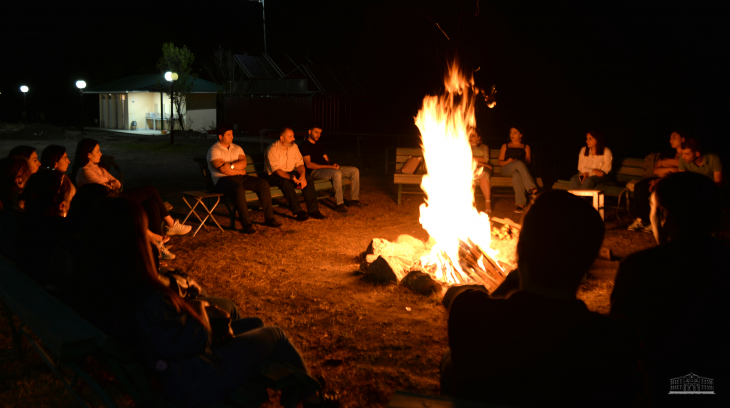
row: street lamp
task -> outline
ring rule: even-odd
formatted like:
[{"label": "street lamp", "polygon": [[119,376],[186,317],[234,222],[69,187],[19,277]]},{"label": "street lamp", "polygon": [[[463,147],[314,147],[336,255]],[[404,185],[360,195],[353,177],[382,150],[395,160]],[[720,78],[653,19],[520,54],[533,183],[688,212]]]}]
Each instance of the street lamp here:
[{"label": "street lamp", "polygon": [[20,87],[21,92],[23,92],[24,98],[24,112],[28,111],[27,110],[26,95],[29,90],[30,89],[26,86],[24,85]]},{"label": "street lamp", "polygon": [[76,86],[79,90],[80,97],[81,103],[81,132],[83,135],[84,131],[84,122],[83,117],[84,119],[83,98],[83,91],[86,86],[86,82],[82,80],[78,80],[77,82],[76,80]]},{"label": "street lamp", "polygon": [[265,21],[265,0],[248,0],[250,1],[254,1],[258,2],[262,4],[262,17],[264,46],[264,54],[268,53],[267,52],[266,40]]},{"label": "street lamp", "polygon": [[173,72],[168,71],[164,75],[165,79],[170,82],[171,86],[171,91],[170,95],[171,103],[171,113],[169,121],[170,135],[170,140],[171,144],[174,144],[174,131],[173,133],[174,125],[174,83],[178,78],[178,74]]}]

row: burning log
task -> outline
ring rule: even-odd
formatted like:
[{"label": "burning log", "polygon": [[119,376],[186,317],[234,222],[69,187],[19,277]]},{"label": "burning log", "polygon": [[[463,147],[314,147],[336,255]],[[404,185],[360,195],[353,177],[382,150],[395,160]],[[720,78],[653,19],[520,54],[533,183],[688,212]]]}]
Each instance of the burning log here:
[{"label": "burning log", "polygon": [[380,282],[393,282],[398,283],[406,276],[409,271],[408,267],[394,258],[379,256],[368,267],[368,275],[372,280]]}]

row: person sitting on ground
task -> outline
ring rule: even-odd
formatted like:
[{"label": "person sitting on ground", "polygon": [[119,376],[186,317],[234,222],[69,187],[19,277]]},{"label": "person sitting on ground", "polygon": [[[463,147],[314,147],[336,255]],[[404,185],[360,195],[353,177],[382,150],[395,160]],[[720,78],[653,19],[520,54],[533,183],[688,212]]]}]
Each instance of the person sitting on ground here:
[{"label": "person sitting on ground", "polygon": [[500,152],[498,163],[501,167],[501,175],[507,177],[512,177],[516,204],[515,213],[522,213],[527,203],[526,190],[534,198],[538,191],[537,187],[531,175],[527,166],[531,164],[532,158],[530,146],[522,142],[523,135],[521,130],[513,126],[510,130],[510,142],[502,145]]},{"label": "person sitting on ground", "polygon": [[670,379],[692,372],[713,379],[718,384],[728,384],[728,352],[730,346],[724,322],[730,312],[730,302],[726,293],[730,283],[728,268],[730,264],[730,252],[726,244],[711,235],[720,225],[722,210],[720,189],[706,176],[690,172],[681,172],[668,175],[659,181],[651,196],[651,225],[658,246],[629,255],[620,263],[611,295],[610,314],[627,319],[638,329],[641,342],[641,363],[645,376],[646,405],[660,407],[671,405],[677,399],[668,394]]},{"label": "person sitting on ground", "polygon": [[722,186],[722,164],[719,156],[713,153],[706,153],[695,139],[689,138],[682,145],[682,156],[679,160],[678,166],[679,172],[691,172],[703,175],[714,181],[718,186]]},{"label": "person sitting on ground", "polygon": [[56,145],[49,145],[43,150],[40,161],[42,168],[54,170],[58,171],[62,173],[66,173],[70,164],[70,160],[67,154],[67,150],[64,146]]},{"label": "person sitting on ground", "polygon": [[488,146],[482,143],[482,138],[478,134],[475,128],[471,128],[469,134],[469,141],[472,152],[472,158],[475,163],[476,168],[481,170],[481,171],[476,181],[478,184],[485,198],[485,211],[488,215],[492,212],[491,199],[491,175],[492,167],[489,163],[490,159],[490,152]]},{"label": "person sitting on ground", "polygon": [[[158,239],[158,248],[163,259],[174,259],[175,255],[169,252],[164,244],[163,236],[184,235],[190,232],[191,226],[182,224],[177,220],[173,219],[166,209],[157,189],[151,186],[144,186],[133,189],[127,189],[119,194],[143,205],[149,219],[149,229]],[[82,138],[77,145],[72,173],[76,181],[76,186],[80,188],[87,184],[95,183],[103,185],[115,192],[119,192],[122,184],[114,177],[100,164],[102,155],[98,141],[88,138]],[[162,221],[166,224],[164,234],[162,228]]]},{"label": "person sitting on ground", "polygon": [[36,148],[31,146],[21,145],[22,146],[17,146],[10,150],[8,157],[18,157],[23,159],[27,161],[31,174],[37,172],[41,165],[38,159]]},{"label": "person sitting on ground", "polygon": [[17,248],[17,267],[44,287],[50,283],[49,274],[52,269],[49,263],[52,254],[59,242],[67,237],[70,231],[68,223],[65,217],[71,207],[71,203],[76,191],[75,187],[68,177],[61,172],[45,169],[41,169],[30,177],[22,193],[22,197],[25,203],[25,210],[20,219]]},{"label": "person sitting on ground", "polygon": [[351,200],[347,203],[351,206],[355,206],[362,207],[364,204],[359,201],[360,179],[358,167],[346,166],[341,166],[336,163],[331,162],[322,143],[319,142],[323,129],[321,125],[317,124],[312,124],[308,131],[308,138],[299,147],[307,170],[307,174],[316,180],[331,180],[335,192],[336,206],[335,210],[338,212],[348,212],[344,204],[344,198],[342,188],[342,177],[351,180],[350,191]]},{"label": "person sitting on ground", "polygon": [[264,213],[264,224],[271,227],[278,227],[282,224],[275,220],[272,204],[270,187],[268,182],[262,178],[246,175],[247,158],[243,150],[240,146],[233,143],[233,130],[231,126],[224,125],[218,128],[218,142],[207,151],[207,163],[214,185],[214,190],[231,198],[235,204],[242,227],[242,232],[250,234],[256,232],[249,217],[246,196],[246,190],[254,191],[258,197]]},{"label": "person sitting on ground", "polygon": [[586,134],[586,146],[581,149],[579,154],[578,167],[579,173],[573,176],[570,180],[570,190],[591,190],[600,184],[605,180],[607,174],[611,171],[613,158],[610,149],[605,147],[604,138],[599,132],[591,131]]},{"label": "person sitting on ground", "polygon": [[525,216],[517,247],[519,275],[520,289],[504,299],[492,299],[486,291],[469,289],[455,296],[450,306],[448,321],[449,348],[442,362],[441,387],[442,393],[465,399],[478,400],[506,406],[606,406],[613,407],[630,405],[638,394],[640,385],[638,369],[638,339],[628,325],[589,310],[576,296],[581,281],[597,256],[604,236],[604,224],[598,212],[582,199],[567,192],[554,190],[541,194]]},{"label": "person sitting on ground", "polygon": [[[293,130],[287,127],[280,130],[279,139],[268,147],[265,156],[265,165],[270,184],[276,186],[281,190],[290,206],[292,213],[296,215],[297,221],[306,221],[310,216],[317,219],[322,219],[326,218],[319,210],[317,196],[312,177],[307,176],[303,158],[298,147],[294,142],[295,138]],[[295,189],[300,189],[305,199],[307,211],[302,211]]]},{"label": "person sitting on ground", "polygon": [[[75,296],[68,297],[73,307],[86,319],[109,335],[122,341],[130,347],[146,369],[159,381],[163,393],[181,407],[208,406],[225,400],[254,374],[264,361],[273,360],[288,364],[304,372],[308,371],[304,359],[279,327],[252,327],[248,323],[242,332],[237,320],[224,325],[222,334],[214,332],[216,328],[209,316],[215,309],[203,302],[192,302],[184,299],[175,291],[161,282],[153,265],[151,251],[145,232],[147,228],[146,216],[140,205],[126,198],[109,198],[103,200],[98,206],[89,230],[84,232],[83,247],[84,258],[79,263],[73,286]],[[110,237],[107,241],[96,238],[103,233]],[[282,395],[282,399],[291,399],[292,395]],[[309,402],[317,402],[316,393]]]},{"label": "person sitting on ground", "polygon": [[660,153],[657,157],[654,163],[653,177],[648,177],[643,179],[634,185],[634,198],[631,202],[631,207],[632,213],[636,215],[636,219],[627,229],[635,232],[637,230],[651,233],[652,230],[649,218],[650,206],[650,195],[659,180],[663,177],[667,175],[678,171],[679,160],[682,155],[682,150],[681,145],[685,142],[685,138],[682,133],[675,131],[670,134],[670,144],[672,148],[671,152]]},{"label": "person sitting on ground", "polygon": [[0,159],[0,254],[10,260],[15,260],[17,251],[17,237],[19,225],[19,219],[23,209],[24,203],[21,201],[20,196],[27,181],[31,175],[27,160],[17,157],[7,157]]}]

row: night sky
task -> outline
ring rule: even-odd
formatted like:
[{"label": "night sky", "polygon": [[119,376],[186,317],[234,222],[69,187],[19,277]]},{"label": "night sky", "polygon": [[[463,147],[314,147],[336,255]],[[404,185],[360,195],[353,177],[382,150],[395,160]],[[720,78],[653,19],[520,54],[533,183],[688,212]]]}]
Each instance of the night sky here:
[{"label": "night sky", "polygon": [[[507,139],[508,126],[522,125],[527,139],[578,151],[588,129],[604,132],[609,147],[637,154],[667,148],[671,129],[684,129],[718,151],[727,146],[730,107],[730,15],[726,1],[659,2],[641,1],[564,1],[558,2],[461,0],[319,1],[268,0],[266,4],[266,33],[269,52],[309,55],[315,62],[356,65],[366,72],[376,94],[402,110],[403,122],[384,124],[382,133],[416,132],[411,120],[425,94],[439,91],[446,61],[457,53],[467,69],[481,68],[475,74],[477,85],[486,88],[496,83],[500,98],[496,110],[479,109],[479,128],[489,138]],[[3,4],[0,121],[19,121],[22,103],[19,85],[29,85],[28,112],[43,112],[48,122],[61,125],[77,123],[79,98],[74,82],[84,78],[90,87],[128,75],[153,72],[164,41],[188,46],[196,56],[195,68],[202,79],[210,79],[201,62],[220,46],[238,53],[260,53],[263,49],[260,3],[239,0],[235,2],[172,2],[173,11],[158,3],[101,2],[95,7],[29,2]],[[94,110],[95,96],[86,97],[89,118],[99,114]],[[449,39],[434,25],[438,23]]]}]

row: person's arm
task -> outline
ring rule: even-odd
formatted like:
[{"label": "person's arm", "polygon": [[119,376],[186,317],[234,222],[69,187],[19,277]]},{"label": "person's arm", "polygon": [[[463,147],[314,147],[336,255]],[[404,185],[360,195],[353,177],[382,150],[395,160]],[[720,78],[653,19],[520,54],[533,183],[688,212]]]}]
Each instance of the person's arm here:
[{"label": "person's arm", "polygon": [[[95,169],[86,166],[80,169],[77,178],[77,183],[79,186],[87,184],[101,184],[115,191],[121,187],[121,183],[108,172],[97,164]],[[94,170],[98,169],[98,171]]]},{"label": "person's arm", "polygon": [[292,177],[293,181],[294,180],[300,184],[300,188],[303,189],[307,186],[306,175],[306,169],[304,165],[300,165],[296,167],[296,169],[299,174],[299,178],[296,178]]},{"label": "person's arm", "polygon": [[504,143],[501,148],[500,153],[498,160],[498,164],[501,166],[504,166],[512,161],[513,161],[513,159],[505,160],[506,151],[507,147]]},{"label": "person's arm", "polygon": [[335,165],[323,165],[315,163],[311,161],[311,155],[307,155],[302,157],[305,164],[306,168],[313,169],[311,170],[320,169],[325,169],[329,168],[336,169]]},{"label": "person's arm", "polygon": [[328,157],[328,155],[324,154],[323,156],[326,161],[332,165],[334,169],[338,169],[341,167],[336,163],[332,163]]},{"label": "person's arm", "polygon": [[291,175],[282,169],[278,149],[275,148],[275,145],[273,145],[268,149],[267,155],[267,159],[271,172],[270,174],[274,174],[285,179],[293,179]]},{"label": "person's arm", "polygon": [[579,153],[579,157],[577,169],[582,174],[587,174],[593,169],[590,169],[587,165],[587,159],[588,157],[584,155],[585,149],[587,148],[583,147]]},{"label": "person's arm", "polygon": [[530,165],[531,163],[531,150],[529,146],[529,145],[526,144],[525,147],[526,156],[525,157],[525,164]]},{"label": "person's arm", "polygon": [[717,185],[720,186],[722,185],[722,172],[720,171],[716,172],[713,172],[714,180]]},{"label": "person's arm", "polygon": [[722,164],[719,157],[715,155],[713,155],[713,159],[711,165],[711,166],[713,173],[713,177],[715,182],[718,186],[722,187]]}]

